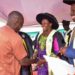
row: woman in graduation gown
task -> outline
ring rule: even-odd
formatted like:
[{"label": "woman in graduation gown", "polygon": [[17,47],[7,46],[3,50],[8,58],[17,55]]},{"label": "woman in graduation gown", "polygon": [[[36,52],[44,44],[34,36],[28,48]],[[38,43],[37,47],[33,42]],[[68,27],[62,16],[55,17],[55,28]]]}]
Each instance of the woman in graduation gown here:
[{"label": "woman in graduation gown", "polygon": [[37,65],[38,75],[49,75],[50,72],[49,71],[48,66],[44,58],[43,59],[43,55],[52,56],[57,57],[57,56],[61,58],[60,51],[59,51],[61,47],[64,47],[65,45],[65,43],[63,37],[60,32],[58,32],[55,30],[59,27],[57,19],[51,14],[47,13],[41,13],[36,16],[37,23],[38,21],[41,25],[43,29],[43,32],[40,33],[37,38],[35,46],[35,50],[34,53],[33,58],[37,58]]}]

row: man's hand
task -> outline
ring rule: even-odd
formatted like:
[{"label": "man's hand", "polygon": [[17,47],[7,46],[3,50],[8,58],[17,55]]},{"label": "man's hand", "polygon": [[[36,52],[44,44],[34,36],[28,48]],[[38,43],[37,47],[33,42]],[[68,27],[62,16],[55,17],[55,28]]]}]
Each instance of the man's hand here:
[{"label": "man's hand", "polygon": [[24,57],[26,58],[23,58],[20,62],[21,65],[24,66],[28,66],[34,63],[35,63],[36,60],[32,58]]},{"label": "man's hand", "polygon": [[60,48],[60,51],[61,55],[65,54],[67,47],[64,47]]}]

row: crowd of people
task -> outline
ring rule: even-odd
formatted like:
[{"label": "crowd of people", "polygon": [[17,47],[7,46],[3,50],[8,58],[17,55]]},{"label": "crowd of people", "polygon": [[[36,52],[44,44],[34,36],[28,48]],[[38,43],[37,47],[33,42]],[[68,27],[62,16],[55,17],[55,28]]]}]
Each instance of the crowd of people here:
[{"label": "crowd of people", "polygon": [[[40,32],[38,36],[36,38],[34,42],[35,42],[34,44],[33,43],[30,37],[25,33],[19,31],[22,27],[24,22],[24,18],[22,14],[20,12],[16,11],[13,11],[9,13],[7,22],[6,26],[1,27],[0,30],[0,75],[32,75],[32,64],[36,63],[35,70],[37,70],[37,75],[53,75],[52,71],[53,70],[49,71],[48,65],[46,61],[43,56],[45,55],[50,56],[61,59],[65,61],[70,64],[74,65],[75,53],[75,27],[72,31],[69,27],[70,23],[70,21],[63,20],[62,22],[64,30],[63,34],[58,31],[57,30],[59,26],[59,24],[55,16],[51,14],[49,13],[51,12],[44,13],[40,13],[36,15],[36,20],[41,26],[43,30],[43,32]],[[63,0],[63,2],[71,6],[71,16],[73,21],[75,22],[75,0]],[[34,45],[34,50],[33,48],[33,44]]]}]

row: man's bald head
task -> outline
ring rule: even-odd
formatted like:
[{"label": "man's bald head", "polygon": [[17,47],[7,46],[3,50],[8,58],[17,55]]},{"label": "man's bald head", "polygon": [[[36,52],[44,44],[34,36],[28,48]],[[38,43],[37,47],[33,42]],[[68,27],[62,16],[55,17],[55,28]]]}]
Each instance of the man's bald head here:
[{"label": "man's bald head", "polygon": [[8,19],[7,24],[9,26],[17,32],[18,32],[23,25],[24,21],[23,15],[19,12],[17,11],[13,11],[8,15]]}]

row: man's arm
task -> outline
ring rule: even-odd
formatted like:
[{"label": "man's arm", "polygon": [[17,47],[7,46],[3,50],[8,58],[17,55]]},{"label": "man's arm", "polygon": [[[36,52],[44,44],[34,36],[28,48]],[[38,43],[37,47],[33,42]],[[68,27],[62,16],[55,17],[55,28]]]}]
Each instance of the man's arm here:
[{"label": "man's arm", "polygon": [[26,51],[26,47],[25,49],[22,42],[22,39],[21,38],[17,38],[15,42],[12,46],[13,50],[13,54],[16,60],[22,65],[27,66],[33,63],[34,63],[35,59],[30,59],[26,56],[28,56]]}]

